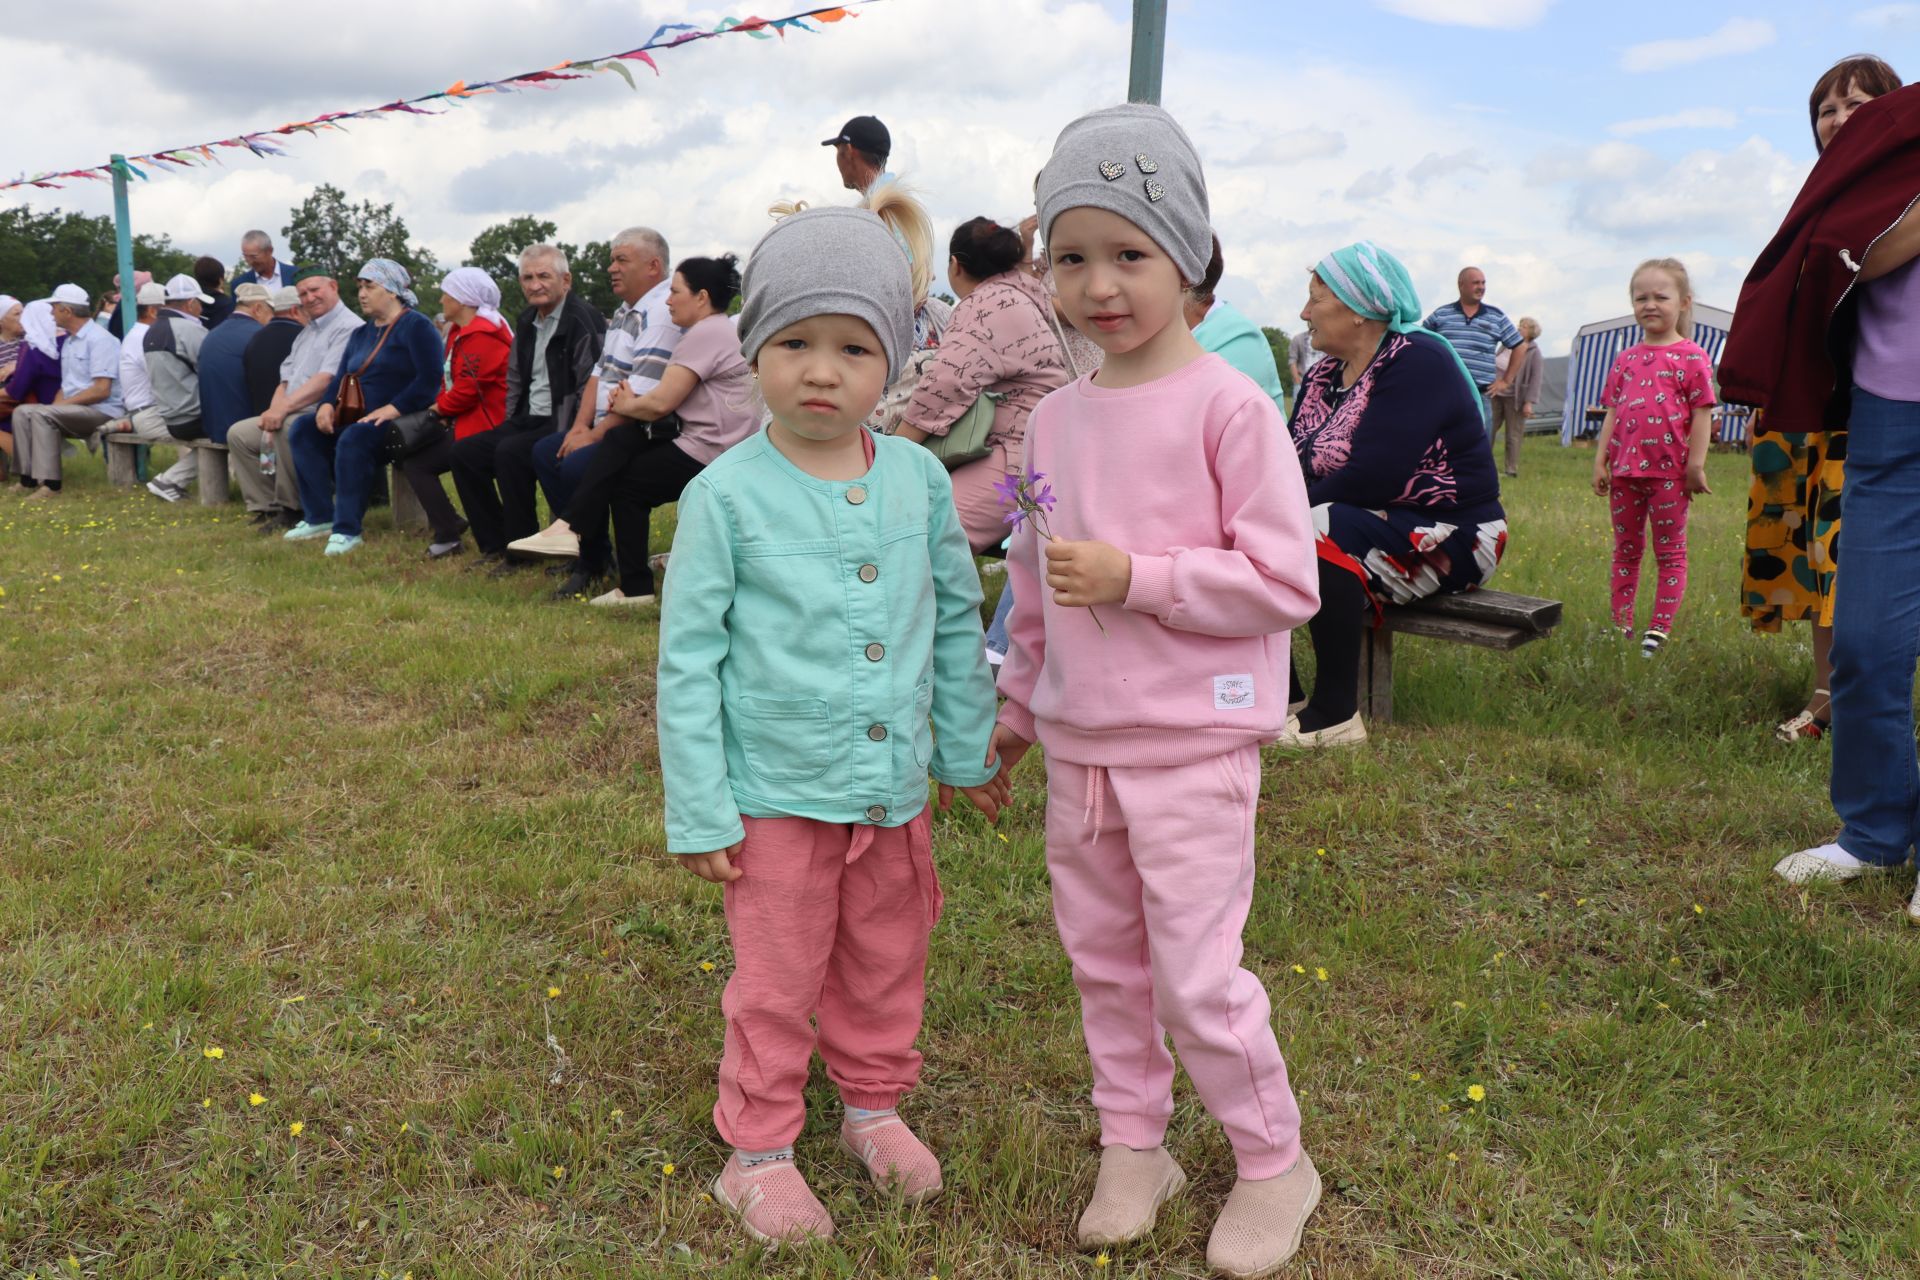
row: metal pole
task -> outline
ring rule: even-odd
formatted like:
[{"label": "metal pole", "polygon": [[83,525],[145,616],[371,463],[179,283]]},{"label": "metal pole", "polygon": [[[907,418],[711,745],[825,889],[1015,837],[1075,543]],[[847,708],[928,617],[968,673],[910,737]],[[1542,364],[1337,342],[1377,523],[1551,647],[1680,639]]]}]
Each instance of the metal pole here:
[{"label": "metal pole", "polygon": [[1167,25],[1166,0],[1134,0],[1133,11],[1131,64],[1128,97],[1129,102],[1158,104],[1161,98],[1166,31]]},{"label": "metal pole", "polygon": [[[137,287],[134,274],[128,190],[130,171],[123,155],[115,153],[111,158],[115,213],[116,260],[120,285],[123,334],[130,332],[137,321]],[[143,445],[136,453],[136,476],[144,481],[148,451]]]}]

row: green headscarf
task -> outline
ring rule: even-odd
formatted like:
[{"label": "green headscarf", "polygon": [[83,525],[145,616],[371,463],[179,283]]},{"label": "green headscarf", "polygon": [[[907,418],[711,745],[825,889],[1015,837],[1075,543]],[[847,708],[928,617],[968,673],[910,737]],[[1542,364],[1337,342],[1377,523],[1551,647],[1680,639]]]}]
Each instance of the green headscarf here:
[{"label": "green headscarf", "polygon": [[1314,273],[1346,306],[1360,316],[1387,323],[1390,333],[1424,332],[1438,339],[1452,357],[1477,404],[1480,398],[1478,386],[1449,340],[1421,324],[1421,306],[1409,274],[1399,260],[1370,241],[1361,241],[1328,254],[1314,267]]}]

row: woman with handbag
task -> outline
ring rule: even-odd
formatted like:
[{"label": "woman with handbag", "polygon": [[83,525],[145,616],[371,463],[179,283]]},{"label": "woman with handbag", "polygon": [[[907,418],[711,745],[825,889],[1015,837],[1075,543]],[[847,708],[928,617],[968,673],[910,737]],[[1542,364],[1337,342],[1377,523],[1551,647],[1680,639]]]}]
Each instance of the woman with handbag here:
[{"label": "woman with handbag", "polygon": [[292,542],[328,535],[325,555],[344,555],[361,544],[362,520],[385,456],[385,436],[393,420],[429,407],[440,386],[444,347],[431,320],[414,309],[417,305],[407,270],[387,258],[371,259],[358,273],[358,301],[367,322],[349,337],[337,371],[315,412],[292,419],[286,431],[295,462],[303,519],[283,536]]},{"label": "woman with handbag", "polygon": [[919,381],[896,434],[934,447],[951,472],[956,510],[976,553],[995,547],[1006,537],[1005,508],[993,485],[1023,468],[1026,422],[1039,400],[1068,381],[1067,364],[1046,286],[1020,268],[1024,255],[1018,232],[981,216],[960,225],[950,241],[949,281],[959,301],[933,361]]},{"label": "woman with handbag", "polygon": [[386,436],[386,457],[400,467],[427,515],[431,533],[428,558],[441,559],[460,552],[467,522],[454,508],[439,477],[452,469],[454,442],[498,427],[503,420],[512,332],[498,309],[500,295],[497,285],[479,268],[463,267],[449,273],[441,283],[440,311],[448,322],[446,353],[440,392],[431,408],[397,419]]}]

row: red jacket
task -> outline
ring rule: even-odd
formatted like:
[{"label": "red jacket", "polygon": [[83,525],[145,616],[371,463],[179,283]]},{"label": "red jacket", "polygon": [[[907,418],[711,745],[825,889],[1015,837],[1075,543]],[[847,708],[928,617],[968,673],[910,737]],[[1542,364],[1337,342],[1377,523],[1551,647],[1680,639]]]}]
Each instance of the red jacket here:
[{"label": "red jacket", "polygon": [[1920,84],[1895,91],[1858,108],[1822,154],[1776,234],[1754,264],[1743,285],[1719,369],[1722,400],[1766,408],[1769,430],[1799,433],[1846,427],[1850,413],[1852,352],[1857,323],[1855,275],[1873,243],[1899,221],[1920,196]]},{"label": "red jacket", "polygon": [[456,440],[498,427],[504,419],[511,330],[479,315],[470,323],[450,330],[443,384],[434,406],[439,414],[452,420]]}]

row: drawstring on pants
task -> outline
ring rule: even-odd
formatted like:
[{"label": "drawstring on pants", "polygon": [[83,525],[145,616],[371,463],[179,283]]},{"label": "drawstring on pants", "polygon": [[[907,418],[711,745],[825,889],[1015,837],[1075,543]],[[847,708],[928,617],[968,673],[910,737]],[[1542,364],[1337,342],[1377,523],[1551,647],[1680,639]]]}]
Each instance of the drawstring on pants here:
[{"label": "drawstring on pants", "polygon": [[1087,781],[1083,825],[1091,820],[1094,828],[1093,839],[1097,842],[1103,825],[1106,784],[1106,769],[1100,766],[1090,766],[1086,772]]}]

